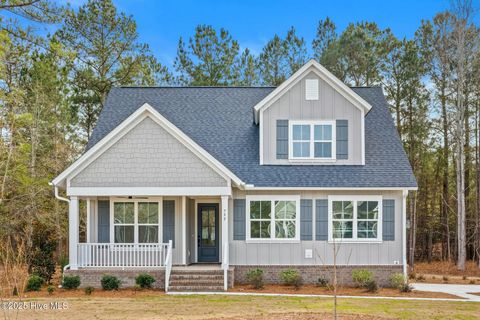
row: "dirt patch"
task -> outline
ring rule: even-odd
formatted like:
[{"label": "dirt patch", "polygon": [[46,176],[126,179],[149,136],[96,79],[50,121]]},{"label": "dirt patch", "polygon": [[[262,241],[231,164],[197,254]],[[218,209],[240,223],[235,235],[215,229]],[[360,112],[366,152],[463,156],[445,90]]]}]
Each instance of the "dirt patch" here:
[{"label": "dirt patch", "polygon": [[414,272],[418,275],[421,274],[426,274],[444,276],[442,275],[453,276],[457,276],[461,278],[464,276],[471,277],[480,278],[480,269],[476,263],[472,261],[467,261],[465,267],[465,271],[458,270],[455,264],[451,262],[439,261],[428,263],[424,262],[415,264]]},{"label": "dirt patch", "polygon": [[[434,292],[416,291],[416,290],[408,293],[404,293],[392,288],[381,288],[375,293],[368,292],[364,289],[360,288],[342,287],[338,289],[337,295],[352,296],[368,296],[401,297],[410,297],[433,298],[448,298],[457,299],[460,297],[448,294]],[[327,288],[319,287],[312,285],[304,285],[297,290],[292,287],[280,285],[265,285],[264,289],[257,290],[248,285],[236,285],[235,287],[229,290],[229,292],[241,292],[264,293],[295,294],[310,294],[329,295],[333,295],[333,291]]]},{"label": "dirt patch", "polygon": [[456,276],[432,274],[417,274],[415,280],[410,280],[413,282],[423,283],[454,284],[475,284],[480,285],[480,277],[464,276]]},{"label": "dirt patch", "polygon": [[[121,289],[117,290],[107,291],[100,289],[95,289],[90,296],[95,297],[118,298],[126,298],[145,297],[161,295],[165,295],[165,292],[162,290],[154,290],[146,289],[142,290],[126,289]],[[25,292],[22,298],[71,298],[88,297],[88,296],[83,289],[65,290],[67,289],[56,288],[54,292],[50,295],[47,291],[45,286],[41,291],[35,292]]]}]

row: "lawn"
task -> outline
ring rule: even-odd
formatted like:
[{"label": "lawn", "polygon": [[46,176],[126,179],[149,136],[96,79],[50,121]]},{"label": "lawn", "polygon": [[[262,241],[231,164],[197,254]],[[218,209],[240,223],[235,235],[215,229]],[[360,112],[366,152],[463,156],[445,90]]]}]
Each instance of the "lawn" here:
[{"label": "lawn", "polygon": [[[18,319],[50,319],[57,318],[73,320],[78,319],[228,319],[330,319],[333,301],[329,298],[281,297],[208,295],[179,296],[159,294],[139,294],[138,296],[116,297],[87,296],[70,298],[62,298],[59,294],[46,298],[27,299],[26,302],[48,303],[55,301],[68,303],[68,310],[26,310],[18,311]],[[340,319],[480,319],[480,303],[464,302],[390,300],[378,299],[339,299],[339,307]],[[9,316],[14,316],[11,311]]]}]

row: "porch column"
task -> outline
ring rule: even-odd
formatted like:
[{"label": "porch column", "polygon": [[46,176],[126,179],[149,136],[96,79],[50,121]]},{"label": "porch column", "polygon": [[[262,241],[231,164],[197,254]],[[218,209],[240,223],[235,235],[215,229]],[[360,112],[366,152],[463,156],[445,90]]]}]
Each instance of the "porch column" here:
[{"label": "porch column", "polygon": [[182,257],[182,261],[185,266],[187,263],[187,252],[186,247],[187,239],[186,222],[186,196],[182,196],[182,207],[181,205],[182,212],[182,253],[183,251]]},{"label": "porch column", "polygon": [[91,218],[91,203],[90,198],[87,198],[86,203],[86,241],[84,242],[91,242],[91,227],[92,223]]},{"label": "porch column", "polygon": [[229,236],[228,233],[229,226],[228,223],[228,202],[229,196],[225,195],[221,195],[222,221],[222,240],[221,245],[222,259],[222,263],[225,267],[225,264],[228,260],[226,256],[225,248],[225,244],[228,243]]},{"label": "porch column", "polygon": [[407,233],[406,208],[407,202],[408,190],[403,190],[402,195],[402,258],[403,272],[405,279],[408,279],[407,258],[407,243],[406,245],[407,239],[406,241]]},{"label": "porch column", "polygon": [[77,251],[79,240],[79,202],[78,197],[70,197],[69,208],[69,264],[71,270],[78,270],[77,255]]}]

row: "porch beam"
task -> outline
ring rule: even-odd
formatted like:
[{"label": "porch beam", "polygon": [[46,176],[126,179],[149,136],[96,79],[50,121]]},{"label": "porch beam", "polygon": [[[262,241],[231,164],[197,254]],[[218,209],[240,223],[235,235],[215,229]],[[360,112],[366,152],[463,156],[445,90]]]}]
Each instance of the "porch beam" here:
[{"label": "porch beam", "polygon": [[201,187],[71,187],[67,188],[67,195],[70,196],[156,196],[160,195],[167,196],[217,196],[220,194],[227,195],[231,195],[231,188],[227,186],[223,187],[207,187],[209,188]]},{"label": "porch beam", "polygon": [[69,264],[71,270],[78,270],[78,261],[77,263],[78,254],[77,249],[78,251],[79,235],[79,201],[78,197],[70,197],[69,208]]}]

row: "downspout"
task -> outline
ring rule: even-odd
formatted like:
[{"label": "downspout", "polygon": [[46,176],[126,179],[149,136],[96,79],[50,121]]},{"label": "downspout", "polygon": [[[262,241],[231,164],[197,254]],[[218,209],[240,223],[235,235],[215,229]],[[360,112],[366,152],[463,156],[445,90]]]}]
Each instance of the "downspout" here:
[{"label": "downspout", "polygon": [[[54,190],[55,198],[56,198],[61,201],[67,202],[69,205],[70,201],[68,198],[60,196],[58,190],[58,186],[55,185],[51,182],[49,182],[49,185],[54,186]],[[67,270],[70,266],[69,264],[68,264],[64,266],[63,271]]]}]

